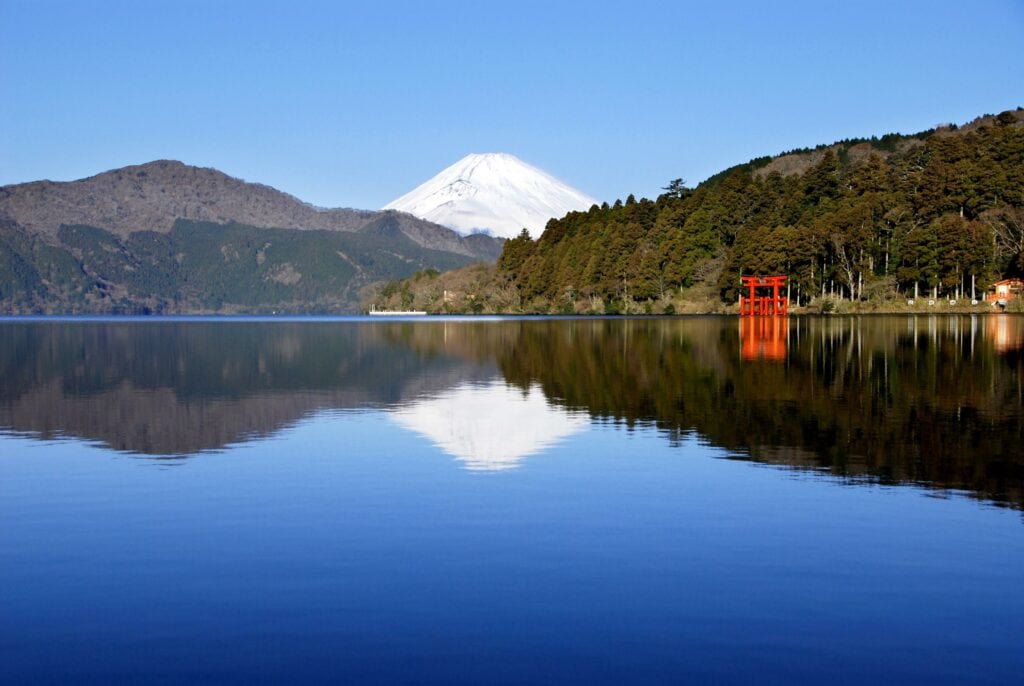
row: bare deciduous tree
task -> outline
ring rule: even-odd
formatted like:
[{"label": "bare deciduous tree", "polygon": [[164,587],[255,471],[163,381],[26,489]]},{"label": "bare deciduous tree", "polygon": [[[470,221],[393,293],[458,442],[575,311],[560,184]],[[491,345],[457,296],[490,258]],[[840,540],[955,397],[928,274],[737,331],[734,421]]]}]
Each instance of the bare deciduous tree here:
[{"label": "bare deciduous tree", "polygon": [[980,216],[993,231],[998,256],[1002,259],[1015,261],[1017,267],[1024,268],[1024,208],[1005,206],[987,211]]}]

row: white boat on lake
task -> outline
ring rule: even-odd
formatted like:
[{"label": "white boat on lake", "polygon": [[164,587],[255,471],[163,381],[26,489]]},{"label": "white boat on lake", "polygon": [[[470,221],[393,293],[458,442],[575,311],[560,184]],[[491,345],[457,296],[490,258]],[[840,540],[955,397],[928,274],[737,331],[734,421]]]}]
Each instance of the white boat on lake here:
[{"label": "white boat on lake", "polygon": [[373,316],[427,316],[427,311],[398,310],[378,310],[372,307],[367,314]]}]

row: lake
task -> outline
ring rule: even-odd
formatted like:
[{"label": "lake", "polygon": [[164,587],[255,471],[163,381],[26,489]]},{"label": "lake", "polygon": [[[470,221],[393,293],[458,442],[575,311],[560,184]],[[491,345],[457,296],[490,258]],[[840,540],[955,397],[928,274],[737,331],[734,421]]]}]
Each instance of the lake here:
[{"label": "lake", "polygon": [[5,683],[130,682],[569,683],[879,683],[1017,683],[1024,667],[1024,317],[995,315],[848,317],[743,320],[724,317],[609,319],[254,319],[0,320],[0,663]]}]

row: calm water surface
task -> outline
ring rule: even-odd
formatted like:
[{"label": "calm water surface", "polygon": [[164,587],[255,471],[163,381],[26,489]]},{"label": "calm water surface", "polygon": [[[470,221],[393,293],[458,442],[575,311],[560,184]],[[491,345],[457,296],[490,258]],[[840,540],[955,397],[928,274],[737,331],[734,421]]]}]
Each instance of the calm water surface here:
[{"label": "calm water surface", "polygon": [[584,683],[664,682],[1019,683],[1024,669],[1024,318],[1005,316],[794,319],[743,323],[731,318],[466,321],[0,321],[0,679],[7,683],[123,682]]}]

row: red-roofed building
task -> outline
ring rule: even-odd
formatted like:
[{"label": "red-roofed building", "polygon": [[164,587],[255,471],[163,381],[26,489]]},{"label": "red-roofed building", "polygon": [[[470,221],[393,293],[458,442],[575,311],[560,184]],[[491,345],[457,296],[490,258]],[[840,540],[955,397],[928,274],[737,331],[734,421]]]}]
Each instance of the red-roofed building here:
[{"label": "red-roofed building", "polygon": [[994,294],[986,294],[986,300],[992,301],[995,300],[1006,300],[1020,297],[1024,292],[1024,280],[1016,278],[1012,278],[999,281],[994,284]]}]

